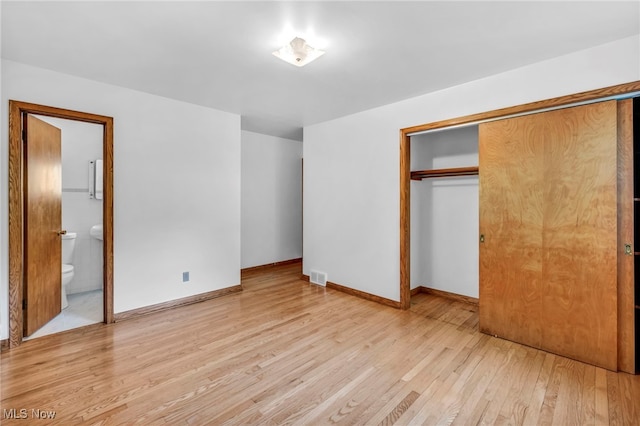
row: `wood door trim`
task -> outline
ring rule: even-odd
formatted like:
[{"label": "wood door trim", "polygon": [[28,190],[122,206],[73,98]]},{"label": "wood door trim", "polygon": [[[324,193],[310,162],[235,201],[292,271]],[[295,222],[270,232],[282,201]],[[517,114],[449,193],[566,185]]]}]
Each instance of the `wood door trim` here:
[{"label": "wood door trim", "polygon": [[23,166],[22,161],[21,115],[28,113],[103,125],[103,155],[104,175],[103,179],[104,191],[103,201],[104,257],[103,261],[104,275],[103,279],[104,311],[104,323],[114,322],[113,307],[113,118],[99,115],[41,105],[19,101],[9,100],[9,180],[8,184],[9,194],[9,344],[11,348],[21,345],[23,334],[22,300],[23,296],[23,203],[24,193],[22,187]]},{"label": "wood door trim", "polygon": [[445,120],[414,126],[402,129],[401,132],[405,134],[412,134],[425,131],[473,123],[495,119],[513,115],[525,114],[546,109],[564,107],[584,102],[589,102],[606,98],[620,96],[635,92],[640,92],[640,81],[627,83],[573,94],[514,106],[499,109]]},{"label": "wood door trim", "polygon": [[632,374],[636,373],[635,356],[635,336],[634,329],[635,325],[634,310],[634,271],[635,255],[626,255],[625,250],[625,244],[631,244],[634,251],[634,169],[633,116],[633,99],[628,99],[618,102],[617,127],[618,132],[617,149],[617,158],[618,166],[617,175],[618,207],[617,215],[618,225],[617,277],[618,283],[617,295],[618,299],[618,370]]},{"label": "wood door trim", "polygon": [[400,234],[399,238],[400,250],[400,309],[408,309],[410,305],[411,292],[410,287],[410,186],[411,182],[410,175],[410,135],[420,132],[474,123],[519,114],[531,113],[549,108],[557,108],[583,102],[588,102],[610,97],[620,96],[635,92],[640,92],[640,80],[627,83],[529,103],[455,118],[400,129]]},{"label": "wood door trim", "polygon": [[400,148],[400,308],[406,310],[410,308],[410,302],[411,296],[410,291],[410,253],[411,249],[410,242],[410,196],[411,174],[410,137],[407,132],[401,129]]}]

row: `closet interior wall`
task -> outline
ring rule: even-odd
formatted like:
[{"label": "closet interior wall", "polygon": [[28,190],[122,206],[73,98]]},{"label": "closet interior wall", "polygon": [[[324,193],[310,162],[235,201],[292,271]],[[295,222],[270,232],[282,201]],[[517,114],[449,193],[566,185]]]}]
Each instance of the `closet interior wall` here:
[{"label": "closet interior wall", "polygon": [[[424,287],[478,299],[479,292],[478,263],[479,216],[478,195],[478,176],[460,176],[432,178],[411,181],[411,288]],[[478,166],[478,125],[435,131],[411,136],[411,171]]]}]

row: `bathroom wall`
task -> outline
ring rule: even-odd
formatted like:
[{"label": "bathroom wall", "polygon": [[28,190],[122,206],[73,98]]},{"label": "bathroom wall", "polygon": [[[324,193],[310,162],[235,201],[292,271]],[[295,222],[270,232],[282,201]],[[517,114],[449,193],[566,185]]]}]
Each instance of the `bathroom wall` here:
[{"label": "bathroom wall", "polygon": [[68,294],[78,293],[93,290],[102,289],[103,253],[103,242],[90,236],[89,231],[91,226],[102,223],[103,205],[102,200],[89,199],[89,180],[88,176],[89,162],[102,158],[103,140],[103,127],[96,124],[39,116],[43,120],[60,129],[62,137],[62,229],[77,233],[73,260],[74,270],[74,280],[66,286]]},{"label": "bathroom wall", "polygon": [[[117,313],[230,287],[240,284],[240,115],[187,103],[2,59],[2,106],[12,99],[114,117],[114,309]],[[2,316],[0,338],[8,338],[8,240],[5,231],[8,225],[6,204],[2,203],[0,254],[0,309]],[[8,114],[2,114],[0,128],[5,129],[0,136],[0,199],[6,200],[8,196],[8,175],[6,171],[8,148]],[[190,271],[190,280],[183,283],[181,274]]]},{"label": "bathroom wall", "polygon": [[250,132],[242,131],[242,185],[241,210],[242,214],[241,227],[241,266],[245,268],[298,258],[302,257],[302,142]]}]

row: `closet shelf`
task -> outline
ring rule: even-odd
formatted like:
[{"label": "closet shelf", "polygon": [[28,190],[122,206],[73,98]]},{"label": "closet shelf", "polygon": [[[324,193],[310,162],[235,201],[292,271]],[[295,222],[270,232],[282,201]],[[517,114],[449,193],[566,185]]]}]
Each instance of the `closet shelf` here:
[{"label": "closet shelf", "polygon": [[449,177],[479,175],[479,169],[476,165],[476,167],[463,167],[459,168],[437,169],[428,170],[412,171],[411,174],[411,180],[422,180],[428,178]]}]

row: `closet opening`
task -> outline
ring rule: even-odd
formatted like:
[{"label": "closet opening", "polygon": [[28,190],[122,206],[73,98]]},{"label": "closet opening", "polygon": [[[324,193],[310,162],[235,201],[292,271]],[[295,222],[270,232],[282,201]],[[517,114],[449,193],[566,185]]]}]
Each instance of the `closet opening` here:
[{"label": "closet opening", "polygon": [[421,293],[436,294],[477,305],[479,293],[478,244],[479,239],[478,168],[478,124],[468,126],[436,130],[410,135],[410,168],[411,172],[410,195],[411,199],[410,218],[411,227],[410,232],[410,287],[412,296]]}]

